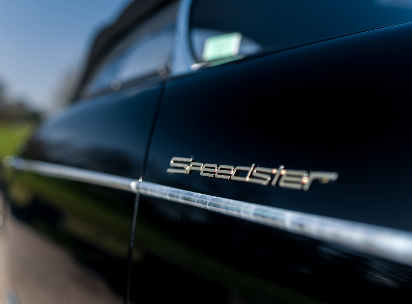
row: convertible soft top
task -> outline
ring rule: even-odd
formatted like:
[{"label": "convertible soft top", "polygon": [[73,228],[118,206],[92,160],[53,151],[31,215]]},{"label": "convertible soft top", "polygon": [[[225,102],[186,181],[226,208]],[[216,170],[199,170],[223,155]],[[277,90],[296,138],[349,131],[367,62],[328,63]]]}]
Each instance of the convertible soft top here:
[{"label": "convertible soft top", "polygon": [[96,36],[92,44],[88,57],[87,62],[79,80],[79,83],[73,95],[72,101],[78,99],[85,83],[89,77],[94,67],[116,43],[118,41],[124,37],[129,31],[154,12],[171,2],[171,0],[135,0],[128,5],[120,16],[111,24],[103,28]]}]

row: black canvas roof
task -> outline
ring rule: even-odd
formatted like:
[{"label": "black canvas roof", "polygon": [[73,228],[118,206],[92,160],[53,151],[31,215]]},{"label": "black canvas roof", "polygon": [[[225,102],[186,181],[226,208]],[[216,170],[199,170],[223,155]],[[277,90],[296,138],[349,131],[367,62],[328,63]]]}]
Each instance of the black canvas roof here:
[{"label": "black canvas roof", "polygon": [[114,22],[100,31],[96,36],[90,50],[86,64],[75,92],[74,92],[72,100],[78,99],[85,83],[89,77],[93,69],[100,61],[112,48],[120,40],[132,29],[147,17],[172,1],[173,0],[136,0],[131,2]]}]

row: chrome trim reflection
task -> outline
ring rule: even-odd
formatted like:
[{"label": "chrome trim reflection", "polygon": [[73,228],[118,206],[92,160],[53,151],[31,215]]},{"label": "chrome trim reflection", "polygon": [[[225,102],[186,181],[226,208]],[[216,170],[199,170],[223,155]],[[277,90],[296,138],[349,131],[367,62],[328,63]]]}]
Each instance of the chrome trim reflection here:
[{"label": "chrome trim reflection", "polygon": [[135,180],[131,179],[98,172],[61,165],[38,161],[32,161],[14,157],[15,161],[12,167],[16,169],[39,174],[47,176],[61,178],[75,181],[79,181],[88,183],[132,192],[131,183]]},{"label": "chrome trim reflection", "polygon": [[261,224],[315,239],[339,245],[394,261],[412,265],[412,233],[388,228],[304,213],[228,199],[173,188],[142,181],[135,184],[134,191],[148,196],[202,208]]},{"label": "chrome trim reflection", "polygon": [[412,233],[405,231],[322,216],[293,211],[234,200],[187,191],[143,181],[130,179],[92,171],[37,161],[24,160],[16,157],[15,162],[8,160],[7,164],[12,164],[15,169],[34,172],[43,175],[84,182],[129,191],[156,198],[201,208],[283,230],[289,232],[338,245],[383,258],[412,266]]}]

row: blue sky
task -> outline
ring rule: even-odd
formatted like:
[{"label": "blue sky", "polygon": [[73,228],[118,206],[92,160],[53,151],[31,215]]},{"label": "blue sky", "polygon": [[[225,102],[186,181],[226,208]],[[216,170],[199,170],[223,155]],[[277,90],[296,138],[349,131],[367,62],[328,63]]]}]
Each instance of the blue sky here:
[{"label": "blue sky", "polygon": [[33,107],[46,110],[52,106],[55,98],[57,86],[61,84],[65,74],[79,68],[84,60],[93,37],[100,28],[114,19],[131,0],[73,0],[67,1],[45,0],[0,0],[0,81],[6,84],[8,94],[31,101]]}]

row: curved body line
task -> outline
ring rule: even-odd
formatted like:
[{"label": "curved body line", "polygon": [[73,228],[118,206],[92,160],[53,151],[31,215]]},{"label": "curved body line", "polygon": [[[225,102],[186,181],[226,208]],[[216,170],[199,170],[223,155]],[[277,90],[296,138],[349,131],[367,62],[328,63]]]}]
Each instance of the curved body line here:
[{"label": "curved body line", "polygon": [[142,194],[146,196],[153,197],[206,209],[234,217],[250,221],[300,235],[335,244],[397,262],[412,266],[412,232],[327,217],[294,211],[208,195],[179,189],[143,181],[141,179],[137,180],[60,165],[37,161],[25,160],[16,157],[13,167],[18,170],[33,172],[41,175],[85,182]]}]

